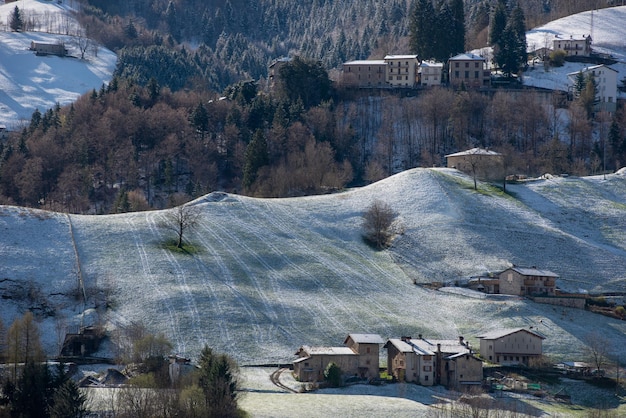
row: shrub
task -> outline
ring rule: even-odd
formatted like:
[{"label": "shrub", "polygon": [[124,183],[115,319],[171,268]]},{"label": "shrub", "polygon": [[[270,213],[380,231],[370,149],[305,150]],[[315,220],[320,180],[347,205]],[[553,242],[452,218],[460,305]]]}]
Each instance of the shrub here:
[{"label": "shrub", "polygon": [[549,57],[550,65],[554,66],[555,67],[562,67],[564,64],[566,55],[568,54],[564,51],[562,50],[555,50],[550,53]]},{"label": "shrub", "polygon": [[333,362],[329,363],[324,371],[324,378],[330,387],[340,387],[342,383],[341,370],[339,366]]}]

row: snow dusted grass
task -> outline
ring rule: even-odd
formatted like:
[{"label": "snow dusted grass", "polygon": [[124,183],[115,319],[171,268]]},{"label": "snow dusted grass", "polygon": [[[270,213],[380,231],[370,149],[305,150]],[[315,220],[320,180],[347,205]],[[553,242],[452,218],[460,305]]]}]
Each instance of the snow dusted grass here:
[{"label": "snow dusted grass", "polygon": [[[216,192],[192,202],[204,213],[198,226],[186,238],[200,250],[194,254],[173,252],[163,247],[172,232],[158,226],[164,219],[164,213],[157,211],[108,216],[48,215],[47,220],[23,216],[18,208],[2,207],[0,219],[6,231],[0,237],[0,248],[7,257],[0,277],[28,280],[23,272],[28,270],[47,296],[58,291],[54,279],[76,284],[75,258],[69,232],[70,218],[87,291],[110,287],[113,307],[103,319],[109,329],[140,321],[154,332],[163,332],[173,341],[177,353],[195,358],[204,344],[231,355],[242,364],[290,363],[300,345],[341,345],[348,333],[379,333],[383,338],[421,334],[437,338],[456,338],[461,334],[477,348],[479,334],[501,327],[534,326],[546,336],[544,351],[554,359],[580,360],[585,335],[596,329],[609,337],[618,353],[626,343],[626,323],[582,311],[537,304],[514,297],[487,295],[449,286],[437,292],[413,283],[452,282],[480,273],[501,271],[513,263],[553,270],[561,276],[557,284],[563,288],[625,290],[626,249],[622,238],[626,233],[626,177],[618,176],[543,180],[508,186],[511,196],[483,185],[477,193],[470,178],[450,169],[414,169],[363,188],[332,195],[285,199],[257,199]],[[375,198],[386,201],[398,212],[403,232],[388,251],[374,252],[361,239],[362,214]],[[74,321],[78,308],[65,298],[59,312]],[[9,312],[23,311],[25,305],[5,301]],[[53,322],[47,322],[48,341],[53,341]],[[10,323],[13,314],[6,315],[3,307],[3,321]]]},{"label": "snow dusted grass", "polygon": [[[321,389],[313,392],[296,394],[286,392],[271,384],[269,376],[275,369],[271,368],[247,367],[241,370],[242,374],[243,391],[240,395],[239,406],[253,417],[274,417],[278,418],[298,416],[312,418],[333,416],[350,417],[445,417],[472,416],[467,406],[459,402],[460,393],[448,391],[441,387],[426,387],[413,384],[386,384],[381,386],[357,385],[335,389]],[[529,395],[511,393],[491,394],[482,394],[498,411],[490,410],[495,416],[512,417],[541,416],[564,417],[589,417],[595,410],[602,410],[606,416],[622,416],[626,411],[626,404],[609,390],[600,389],[581,381],[563,379],[559,384],[546,388],[549,395],[559,391],[571,394],[574,405],[570,405]],[[281,374],[281,382],[297,390],[300,385],[287,371]]]},{"label": "snow dusted grass", "polygon": [[[57,104],[65,105],[75,101],[78,97],[109,82],[118,57],[106,48],[99,47],[97,57],[90,51],[86,53],[85,60],[80,60],[80,53],[76,45],[75,34],[82,30],[71,13],[72,0],[60,5],[55,1],[33,0],[21,0],[0,5],[0,21],[3,26],[0,31],[0,123],[5,124],[9,130],[21,129],[22,120],[30,120],[32,114],[36,108],[43,113]],[[72,57],[38,56],[29,50],[31,41],[45,43],[64,43]],[[17,5],[25,20],[31,20],[39,22],[34,32],[11,32],[8,28],[9,17]]]}]

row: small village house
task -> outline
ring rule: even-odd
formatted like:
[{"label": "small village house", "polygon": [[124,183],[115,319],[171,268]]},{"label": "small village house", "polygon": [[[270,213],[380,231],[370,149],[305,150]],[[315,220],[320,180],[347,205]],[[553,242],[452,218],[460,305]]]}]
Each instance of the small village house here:
[{"label": "small village house", "polygon": [[592,39],[590,35],[585,37],[579,38],[575,38],[571,35],[569,39],[557,37],[557,38],[553,40],[553,50],[561,50],[565,52],[569,56],[589,57],[591,55],[592,49],[591,47]]},{"label": "small village house", "polygon": [[443,72],[443,63],[436,62],[432,61],[423,61],[419,67],[419,84],[422,86],[439,86],[442,84]]},{"label": "small village house", "polygon": [[419,61],[417,55],[386,55],[383,60],[387,63],[387,76],[388,84],[392,87],[414,88],[416,86],[418,77]]},{"label": "small village house", "polygon": [[529,366],[532,360],[541,357],[542,353],[542,341],[546,338],[535,331],[522,328],[517,328],[513,329],[504,329],[492,331],[479,336],[481,357],[488,362],[504,365],[522,365]]},{"label": "small village house", "polygon": [[554,296],[556,291],[556,281],[559,277],[557,274],[547,270],[541,270],[534,267],[529,268],[514,266],[499,273],[499,282],[500,293],[512,295],[527,296],[539,295]]},{"label": "small village house", "polygon": [[474,176],[479,179],[491,181],[500,180],[503,178],[503,158],[502,154],[490,150],[479,148],[472,148],[472,149],[451,154],[444,156],[447,160],[447,167],[451,168],[455,168],[470,175]]},{"label": "small village house", "polygon": [[301,346],[295,354],[299,357],[293,363],[294,374],[299,381],[308,382],[322,381],[324,378],[323,373],[327,366],[332,362],[339,366],[344,376],[356,376],[363,379],[370,379],[379,377],[379,359],[380,345],[385,343],[378,334],[351,334],[346,337],[343,347],[317,347]]},{"label": "small village house", "polygon": [[410,337],[403,337],[399,339],[389,339],[385,345],[388,355],[388,373],[401,381],[412,382],[425,386],[442,385],[452,388],[461,389],[480,384],[483,376],[482,361],[475,356],[469,344],[461,337],[457,340],[445,340],[425,339],[420,334],[416,340]]},{"label": "small village house", "polygon": [[491,83],[491,71],[487,67],[486,59],[475,54],[469,53],[463,53],[450,58],[448,62],[449,66],[449,84],[455,88],[459,88],[463,85],[467,88],[476,88],[489,87]]},{"label": "small village house", "polygon": [[570,90],[575,85],[577,76],[582,72],[586,80],[588,75],[592,75],[597,86],[595,111],[600,111],[615,112],[617,108],[618,78],[618,71],[608,66],[602,64],[584,68],[579,72],[568,73],[568,79],[570,83]]},{"label": "small village house", "polygon": [[347,86],[365,88],[369,87],[374,88],[381,88],[386,86],[386,75],[387,63],[383,60],[357,60],[355,61],[350,61],[343,64],[343,71],[342,78],[343,84]]}]

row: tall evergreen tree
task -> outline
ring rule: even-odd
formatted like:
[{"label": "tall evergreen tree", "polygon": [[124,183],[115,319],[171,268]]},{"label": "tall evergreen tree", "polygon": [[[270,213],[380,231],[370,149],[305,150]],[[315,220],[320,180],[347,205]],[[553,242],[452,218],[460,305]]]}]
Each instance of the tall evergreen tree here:
[{"label": "tall evergreen tree", "polygon": [[525,66],[528,58],[526,36],[526,24],[524,12],[518,4],[512,11],[507,24],[508,29],[511,33],[511,40],[512,44],[508,47],[511,49],[511,53],[515,58],[517,62],[517,70]]},{"label": "tall evergreen tree", "polygon": [[20,31],[22,30],[24,26],[24,22],[22,16],[22,15],[17,5],[16,5],[9,19],[9,25],[12,31]]},{"label": "tall evergreen tree", "polygon": [[450,32],[451,40],[451,50],[452,54],[461,53],[465,51],[465,21],[464,4],[463,0],[451,0],[450,7],[452,14],[452,27]]},{"label": "tall evergreen tree", "polygon": [[431,0],[418,0],[413,4],[409,26],[410,31],[409,46],[411,51],[419,56],[420,59],[429,59],[434,58],[436,54],[433,42],[435,37],[432,32],[436,29],[435,15],[435,11]]},{"label": "tall evergreen tree", "polygon": [[490,30],[489,37],[489,41],[492,46],[496,46],[500,44],[500,40],[503,33],[506,27],[508,18],[508,12],[506,4],[506,0],[498,0],[494,9],[492,13]]},{"label": "tall evergreen tree", "polygon": [[269,163],[269,157],[266,138],[264,134],[261,130],[257,130],[253,136],[253,138],[246,148],[245,155],[245,159],[243,171],[243,184],[244,188],[248,188],[253,184],[256,179],[259,168]]},{"label": "tall evergreen tree", "polygon": [[206,344],[201,353],[199,361],[200,372],[199,385],[205,397],[207,417],[224,418],[237,416],[237,395],[239,386],[236,363],[225,354],[215,354]]}]

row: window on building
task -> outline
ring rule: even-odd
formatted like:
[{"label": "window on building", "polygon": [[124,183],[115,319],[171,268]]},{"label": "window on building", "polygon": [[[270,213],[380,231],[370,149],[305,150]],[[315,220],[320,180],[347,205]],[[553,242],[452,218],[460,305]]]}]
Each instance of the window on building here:
[{"label": "window on building", "polygon": [[459,62],[455,62],[455,68],[458,68],[459,66]]},{"label": "window on building", "polygon": [[429,376],[427,375],[425,375],[424,380],[424,381],[428,381],[429,380]]},{"label": "window on building", "polygon": [[466,62],[465,64],[465,68],[469,68],[469,62]]},{"label": "window on building", "polygon": [[474,73],[474,78],[477,79],[479,78],[479,73],[480,72],[476,71]]},{"label": "window on building", "polygon": [[369,354],[370,354],[371,350],[371,347],[367,347],[366,349],[366,353]]},{"label": "window on building", "polygon": [[454,75],[455,73],[455,78],[457,78],[457,80],[460,76],[459,75],[459,71],[455,71]]},{"label": "window on building", "polygon": [[470,78],[469,75],[469,71],[465,71],[464,74],[465,79],[469,79]]}]

